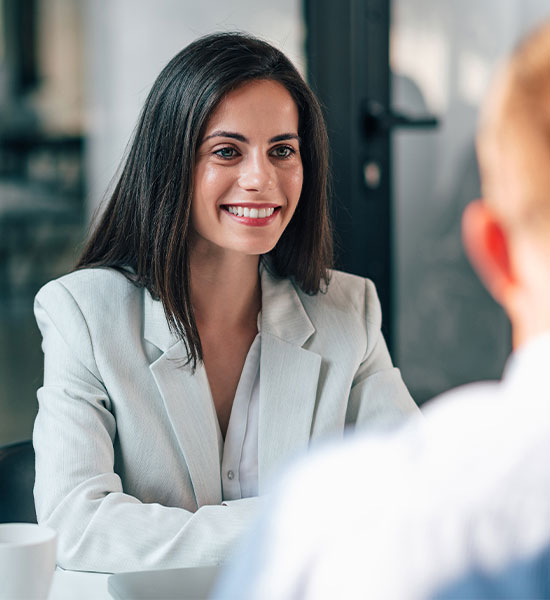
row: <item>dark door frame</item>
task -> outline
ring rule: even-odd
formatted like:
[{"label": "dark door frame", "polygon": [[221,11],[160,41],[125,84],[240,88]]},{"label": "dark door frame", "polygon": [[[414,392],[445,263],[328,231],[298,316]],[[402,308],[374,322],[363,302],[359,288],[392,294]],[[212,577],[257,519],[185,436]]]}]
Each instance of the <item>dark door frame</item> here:
[{"label": "dark door frame", "polygon": [[349,272],[371,278],[376,285],[384,317],[384,333],[390,346],[392,303],[391,287],[392,263],[390,134],[386,128],[365,130],[365,114],[368,102],[390,109],[389,40],[390,12],[388,0],[305,0],[306,42],[309,81],[323,104],[330,139],[333,181],[333,212],[337,249],[337,267]]},{"label": "dark door frame", "polygon": [[391,18],[391,0],[304,0],[306,32],[306,50],[309,82],[323,104],[330,139],[333,181],[333,216],[337,246],[336,266],[343,270],[372,279],[376,286],[382,307],[384,336],[391,350],[392,344],[393,285],[393,258],[391,132],[394,127],[434,127],[438,121],[430,116],[416,120],[393,112],[391,106],[391,76],[389,50]]}]

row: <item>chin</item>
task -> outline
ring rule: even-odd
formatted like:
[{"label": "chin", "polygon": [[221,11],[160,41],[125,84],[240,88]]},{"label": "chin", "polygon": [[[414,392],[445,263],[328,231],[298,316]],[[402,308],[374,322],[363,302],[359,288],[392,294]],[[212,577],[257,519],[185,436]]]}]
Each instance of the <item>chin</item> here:
[{"label": "chin", "polygon": [[268,253],[274,248],[274,244],[269,246],[263,246],[261,247],[257,246],[245,248],[241,248],[237,250],[238,253],[250,256],[260,256]]},{"label": "chin", "polygon": [[278,240],[273,240],[268,241],[266,240],[261,241],[259,240],[255,240],[257,241],[240,244],[233,249],[237,252],[248,255],[260,255],[269,253],[276,245]]}]

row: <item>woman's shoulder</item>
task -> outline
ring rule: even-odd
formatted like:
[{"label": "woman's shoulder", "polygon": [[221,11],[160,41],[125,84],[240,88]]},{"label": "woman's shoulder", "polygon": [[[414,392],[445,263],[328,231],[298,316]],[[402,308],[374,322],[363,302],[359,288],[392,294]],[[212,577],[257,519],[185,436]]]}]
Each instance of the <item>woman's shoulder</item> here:
[{"label": "woman's shoulder", "polygon": [[122,272],[114,268],[102,267],[96,267],[94,268],[85,268],[76,270],[51,281],[44,285],[39,292],[39,294],[52,290],[60,286],[71,292],[77,293],[82,292],[88,293],[92,290],[102,291],[108,289],[114,292],[119,291],[125,291],[135,286]]},{"label": "woman's shoulder", "polygon": [[317,294],[309,295],[299,291],[302,304],[316,328],[327,325],[331,327],[336,327],[342,331],[348,331],[352,336],[356,333],[363,332],[370,328],[380,329],[381,320],[381,309],[375,287],[372,281],[366,278],[336,270],[331,270],[329,284],[323,287]]},{"label": "woman's shoulder", "polygon": [[47,304],[55,307],[56,303],[62,303],[64,299],[69,299],[81,308],[88,307],[96,311],[115,309],[132,297],[140,295],[140,289],[121,272],[112,268],[98,267],[77,270],[51,281],[42,287],[36,296],[36,301],[42,304]]},{"label": "woman's shoulder", "polygon": [[367,352],[371,340],[377,340],[381,324],[381,311],[374,284],[366,278],[335,270],[330,272],[329,283],[316,294],[312,295],[299,291],[301,303],[316,333],[312,338],[311,348],[327,356],[327,348],[338,348],[338,354],[354,364],[363,359]]},{"label": "woman's shoulder", "polygon": [[331,284],[336,284],[332,287],[336,287],[350,291],[364,292],[365,287],[369,285],[374,286],[371,280],[367,278],[339,270],[334,269],[329,271],[330,280],[329,283],[329,290]]},{"label": "woman's shoulder", "polygon": [[338,270],[332,270],[328,273],[330,277],[328,285],[322,288],[320,292],[311,297],[314,303],[322,307],[332,306],[338,309],[343,309],[349,312],[355,308],[359,313],[364,313],[366,307],[375,310],[380,307],[374,283],[370,279]]},{"label": "woman's shoulder", "polygon": [[78,270],[47,283],[36,295],[34,309],[36,319],[44,339],[53,340],[52,344],[61,339],[86,366],[99,377],[98,364],[103,360],[105,364],[115,361],[120,361],[121,357],[133,356],[127,349],[139,345],[143,330],[144,300],[144,289],[136,286],[122,273],[110,268],[88,268]]}]

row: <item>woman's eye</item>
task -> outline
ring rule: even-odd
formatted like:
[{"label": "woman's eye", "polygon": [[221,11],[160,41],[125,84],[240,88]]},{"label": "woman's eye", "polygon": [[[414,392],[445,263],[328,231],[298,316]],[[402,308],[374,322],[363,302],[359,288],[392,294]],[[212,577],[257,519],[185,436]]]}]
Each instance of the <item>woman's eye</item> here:
[{"label": "woman's eye", "polygon": [[213,153],[217,156],[218,156],[223,159],[231,159],[237,156],[237,153],[235,149],[231,147],[226,147],[218,149]]},{"label": "woman's eye", "polygon": [[273,155],[277,158],[283,159],[290,158],[294,153],[295,155],[295,149],[290,146],[279,146],[275,148],[274,148],[272,152]]}]

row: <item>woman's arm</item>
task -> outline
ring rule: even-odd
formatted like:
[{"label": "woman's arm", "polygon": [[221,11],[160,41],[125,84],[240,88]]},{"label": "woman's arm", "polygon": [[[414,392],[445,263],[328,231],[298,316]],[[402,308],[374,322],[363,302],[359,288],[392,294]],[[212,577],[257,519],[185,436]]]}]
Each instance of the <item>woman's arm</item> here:
[{"label": "woman's arm", "polygon": [[355,423],[358,427],[385,426],[393,425],[410,416],[419,414],[419,410],[403,382],[399,369],[395,368],[392,363],[381,329],[381,323],[382,317],[380,303],[373,283],[367,279],[365,283],[367,346],[364,356],[354,378],[350,394],[346,419],[347,424]]},{"label": "woman's arm", "polygon": [[[43,387],[38,391],[39,409],[34,431],[36,458],[35,502],[39,521],[52,527],[58,532],[58,562],[63,568],[80,570],[108,572],[216,564],[224,560],[229,548],[248,523],[258,502],[257,498],[238,500],[215,506],[203,506],[194,513],[178,507],[163,506],[157,503],[145,503],[125,493],[119,475],[114,472],[114,443],[117,433],[116,413],[96,365],[91,337],[84,316],[64,288],[56,293],[39,294],[35,304],[35,314],[42,333],[45,358]],[[163,464],[143,465],[143,474],[147,478],[147,468],[163,470]],[[171,481],[167,472],[166,487],[178,483]]]}]

